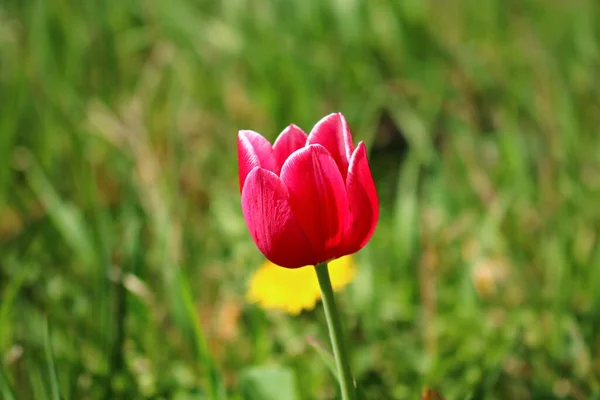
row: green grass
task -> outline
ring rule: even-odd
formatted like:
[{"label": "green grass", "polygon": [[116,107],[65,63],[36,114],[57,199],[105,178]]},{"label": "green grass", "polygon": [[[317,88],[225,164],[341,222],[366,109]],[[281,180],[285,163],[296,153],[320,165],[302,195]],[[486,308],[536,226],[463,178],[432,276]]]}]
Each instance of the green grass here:
[{"label": "green grass", "polygon": [[[0,231],[0,397],[8,399],[335,399],[337,382],[307,336],[328,343],[322,307],[294,318],[263,311],[244,302],[247,279],[262,259],[246,230],[240,210],[235,152],[237,129],[254,129],[272,138],[292,121],[307,130],[326,113],[343,111],[357,139],[380,149],[370,156],[382,197],[382,218],[372,242],[357,256],[360,269],[356,282],[339,296],[353,353],[352,366],[366,399],[416,399],[424,386],[435,387],[448,399],[600,399],[600,97],[600,3],[593,0],[553,1],[531,0],[363,1],[171,0],[124,1],[6,0],[0,6]],[[405,135],[409,151],[404,157],[381,144],[392,123]],[[384,113],[392,122],[380,123]]]}]

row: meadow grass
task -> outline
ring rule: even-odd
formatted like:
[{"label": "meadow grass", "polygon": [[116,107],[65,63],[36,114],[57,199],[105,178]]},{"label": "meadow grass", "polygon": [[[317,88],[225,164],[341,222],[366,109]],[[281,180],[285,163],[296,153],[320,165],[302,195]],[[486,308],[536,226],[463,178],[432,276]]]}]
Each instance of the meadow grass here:
[{"label": "meadow grass", "polygon": [[290,122],[307,130],[326,113],[343,111],[357,140],[365,140],[382,200],[382,216],[373,240],[357,257],[359,272],[354,284],[338,296],[352,350],[353,369],[365,399],[417,399],[424,386],[437,388],[447,399],[600,399],[600,3],[594,0],[552,1],[532,0],[370,1],[160,0],[129,1],[5,0],[0,6],[0,239],[0,395],[7,399],[335,399],[337,384],[310,337],[327,347],[327,331],[321,306],[296,318],[262,310],[244,301],[248,278],[263,260],[245,228],[240,208],[235,151],[237,129],[253,129],[272,139]]}]

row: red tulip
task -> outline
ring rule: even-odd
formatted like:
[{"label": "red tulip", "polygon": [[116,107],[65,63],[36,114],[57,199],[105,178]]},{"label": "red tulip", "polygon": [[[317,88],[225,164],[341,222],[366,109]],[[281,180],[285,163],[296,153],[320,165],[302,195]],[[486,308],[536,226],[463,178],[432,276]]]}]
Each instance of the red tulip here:
[{"label": "red tulip", "polygon": [[327,116],[318,122],[308,136],[297,126],[291,125],[282,132],[273,145],[261,135],[253,131],[243,130],[238,133],[238,148],[239,180],[244,218],[255,243],[267,259],[282,267],[293,268],[316,264],[338,258],[359,251],[371,237],[378,221],[379,209],[378,199],[367,158],[366,148],[363,142],[354,147],[350,131],[343,114],[337,113]]}]

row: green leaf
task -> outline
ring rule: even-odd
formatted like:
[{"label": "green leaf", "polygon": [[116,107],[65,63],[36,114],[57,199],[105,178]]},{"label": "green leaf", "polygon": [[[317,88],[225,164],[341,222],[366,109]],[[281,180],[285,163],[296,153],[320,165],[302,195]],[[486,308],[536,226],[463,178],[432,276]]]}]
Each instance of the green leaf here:
[{"label": "green leaf", "polygon": [[243,399],[252,400],[295,400],[299,399],[297,390],[295,377],[293,371],[289,368],[277,365],[272,365],[268,366],[253,367],[245,371],[240,380],[240,387]]},{"label": "green leaf", "polygon": [[308,344],[315,349],[334,377],[339,383],[338,373],[336,368],[334,356],[320,343],[314,338],[309,336],[307,339]]}]

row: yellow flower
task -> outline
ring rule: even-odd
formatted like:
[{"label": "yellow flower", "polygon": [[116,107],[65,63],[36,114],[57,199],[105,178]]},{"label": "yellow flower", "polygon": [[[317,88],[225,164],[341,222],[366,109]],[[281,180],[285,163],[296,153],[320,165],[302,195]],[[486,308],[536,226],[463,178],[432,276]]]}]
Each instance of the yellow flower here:
[{"label": "yellow flower", "polygon": [[[290,269],[280,267],[266,260],[251,277],[247,297],[248,301],[258,304],[262,309],[280,309],[292,315],[298,315],[303,310],[309,310],[314,308],[317,302],[321,297],[319,285],[314,268],[306,267]],[[351,283],[356,274],[356,267],[352,256],[346,256],[328,263],[333,290],[337,291]]]}]

